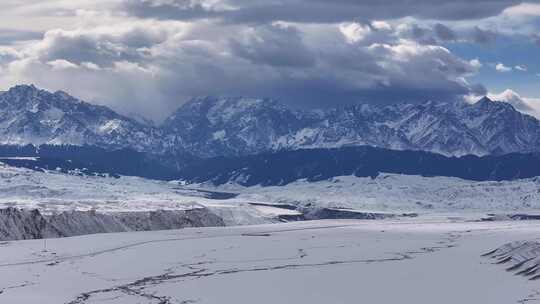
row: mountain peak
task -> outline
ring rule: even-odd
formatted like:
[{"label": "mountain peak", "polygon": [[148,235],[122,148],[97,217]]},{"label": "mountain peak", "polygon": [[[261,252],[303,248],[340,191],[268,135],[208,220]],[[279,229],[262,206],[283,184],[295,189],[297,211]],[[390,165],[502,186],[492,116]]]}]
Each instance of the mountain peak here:
[{"label": "mountain peak", "polygon": [[490,103],[495,102],[487,96],[485,96],[483,97],[476,102],[478,104],[486,103]]},{"label": "mountain peak", "polygon": [[33,84],[21,84],[13,86],[8,90],[12,91],[10,90],[19,91],[33,91],[40,90]]},{"label": "mountain peak", "polygon": [[0,96],[0,98],[3,102],[11,105],[16,109],[20,110],[26,107],[32,108],[35,110],[49,108],[53,106],[63,108],[72,106],[73,104],[81,102],[64,91],[57,91],[54,93],[39,88],[32,84],[28,85],[24,84],[22,85],[17,85],[10,88]]},{"label": "mountain peak", "polygon": [[37,87],[32,84],[23,84],[19,85],[16,85],[12,87],[11,87],[5,92],[11,95],[27,95],[31,94],[35,95],[36,94],[40,91]]}]

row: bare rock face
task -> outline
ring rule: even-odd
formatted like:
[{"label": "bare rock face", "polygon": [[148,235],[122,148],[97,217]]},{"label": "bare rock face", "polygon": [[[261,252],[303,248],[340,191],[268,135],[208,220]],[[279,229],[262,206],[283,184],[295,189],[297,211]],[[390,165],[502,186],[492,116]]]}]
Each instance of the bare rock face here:
[{"label": "bare rock face", "polygon": [[223,219],[219,217],[205,208],[198,208],[184,211],[178,210],[179,211],[160,210],[148,212],[129,212],[116,214],[112,216],[114,218],[128,229],[128,231],[140,231],[163,230],[176,229],[188,227],[198,227],[221,226],[225,226]]},{"label": "bare rock face", "polygon": [[0,209],[0,240],[36,239],[74,236],[87,234],[117,232],[179,229],[189,227],[224,226],[224,220],[205,208],[201,208],[189,210],[162,210],[143,212],[126,212],[110,214],[106,214],[89,211],[72,211],[51,215],[43,215],[37,210],[28,210],[13,208]]},{"label": "bare rock face", "polygon": [[88,234],[114,232],[120,232],[131,231],[128,226],[125,225],[112,215],[99,213],[91,211],[68,211],[46,217],[49,223],[62,233],[62,236],[72,236]]},{"label": "bare rock face", "polygon": [[44,216],[37,210],[25,210],[13,208],[7,208],[5,209],[0,209],[0,240],[38,239],[42,238],[59,237],[64,235],[50,224]]}]

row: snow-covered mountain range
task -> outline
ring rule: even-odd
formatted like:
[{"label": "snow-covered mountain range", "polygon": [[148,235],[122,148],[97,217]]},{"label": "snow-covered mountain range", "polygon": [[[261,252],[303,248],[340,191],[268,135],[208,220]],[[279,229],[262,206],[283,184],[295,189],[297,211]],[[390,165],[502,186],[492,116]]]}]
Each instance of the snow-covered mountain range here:
[{"label": "snow-covered mountain range", "polygon": [[118,148],[129,147],[139,150],[147,150],[160,145],[158,130],[121,115],[106,107],[90,104],[77,99],[61,91],[53,93],[26,85],[18,85],[0,94],[0,144],[54,144],[91,145],[114,149]]},{"label": "snow-covered mountain range", "polygon": [[88,104],[61,92],[52,93],[22,84],[0,94],[0,144],[54,144],[93,145],[110,149],[129,147],[139,151],[156,153],[171,152],[188,153],[199,157],[232,156],[251,154],[279,150],[290,150],[310,148],[329,148],[365,145],[398,150],[418,150],[434,152],[449,156],[500,154],[515,152],[540,152],[540,122],[533,117],[519,112],[507,102],[498,102],[484,98],[473,104],[462,102],[448,103],[428,102],[421,104],[400,104],[385,106],[363,104],[326,110],[297,110],[268,99],[203,97],[189,100],[159,126],[154,126],[120,115],[105,107]]},{"label": "snow-covered mountain range", "polygon": [[493,101],[485,97],[474,104],[462,103],[446,103],[428,102],[421,104],[400,104],[385,106],[369,105],[365,104],[322,111],[302,111],[290,109],[272,100],[259,99],[206,97],[193,100],[184,105],[164,123],[163,128],[175,144],[172,146],[181,146],[197,155],[210,156],[252,154],[270,150],[288,150],[304,148],[328,148],[364,145],[400,150],[420,150],[438,153],[449,156],[500,154],[515,152],[534,152],[540,150],[540,122],[533,117],[520,113],[507,103]]}]

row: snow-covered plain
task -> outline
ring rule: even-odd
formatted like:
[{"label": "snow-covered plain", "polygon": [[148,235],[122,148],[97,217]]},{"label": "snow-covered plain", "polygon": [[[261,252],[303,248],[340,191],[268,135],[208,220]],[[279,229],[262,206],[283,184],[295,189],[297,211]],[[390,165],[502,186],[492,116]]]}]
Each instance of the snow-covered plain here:
[{"label": "snow-covered plain", "polygon": [[209,228],[192,228],[179,230],[93,235],[47,240],[46,248],[43,240],[5,242],[0,245],[0,303],[73,303],[130,303],[311,303],[452,303],[535,303],[539,301],[540,288],[538,282],[504,271],[505,267],[482,255],[508,242],[526,239],[539,239],[540,223],[519,221],[507,222],[460,222],[437,219],[415,219],[394,220],[363,220],[315,221],[268,225]]}]

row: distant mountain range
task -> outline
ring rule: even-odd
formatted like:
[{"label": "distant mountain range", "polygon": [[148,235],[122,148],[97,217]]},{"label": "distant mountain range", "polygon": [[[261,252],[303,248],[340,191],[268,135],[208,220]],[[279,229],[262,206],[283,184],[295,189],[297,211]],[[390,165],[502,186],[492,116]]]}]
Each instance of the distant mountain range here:
[{"label": "distant mountain range", "polygon": [[479,155],[540,152],[540,122],[531,116],[518,112],[509,104],[484,98],[473,104],[428,102],[420,104],[400,104],[385,106],[363,104],[326,110],[295,110],[270,99],[204,97],[190,100],[157,127],[119,114],[106,107],[85,103],[61,91],[52,93],[27,85],[20,85],[0,93],[0,145],[46,144],[91,145],[111,150],[126,148],[154,154],[188,154],[201,158],[224,156],[241,156],[275,151],[360,146],[371,146],[388,149],[428,151],[448,156]]}]

